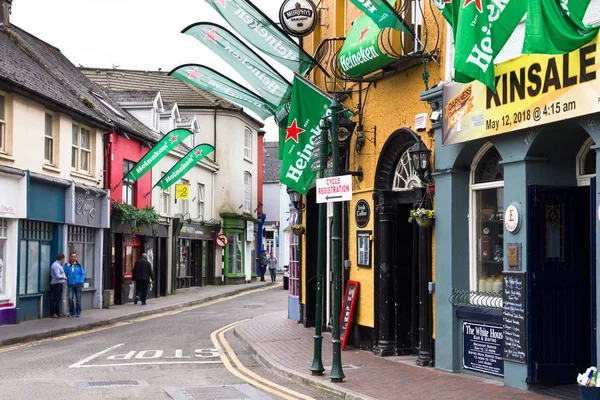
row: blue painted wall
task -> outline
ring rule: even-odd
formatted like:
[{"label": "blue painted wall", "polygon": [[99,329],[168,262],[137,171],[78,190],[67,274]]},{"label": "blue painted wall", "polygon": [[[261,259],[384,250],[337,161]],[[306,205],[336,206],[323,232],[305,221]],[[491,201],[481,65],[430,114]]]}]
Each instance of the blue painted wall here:
[{"label": "blue painted wall", "polygon": [[30,180],[28,194],[28,208],[27,213],[28,219],[47,222],[64,223],[65,215],[65,188],[32,181]]}]

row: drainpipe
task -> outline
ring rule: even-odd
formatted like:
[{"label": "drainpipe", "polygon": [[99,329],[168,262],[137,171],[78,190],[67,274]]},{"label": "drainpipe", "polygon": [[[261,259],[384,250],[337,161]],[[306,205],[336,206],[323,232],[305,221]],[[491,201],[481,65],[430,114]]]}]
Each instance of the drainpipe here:
[{"label": "drainpipe", "polygon": [[213,141],[214,149],[213,156],[213,160],[216,164],[217,158],[217,106],[215,106],[214,111],[213,121],[214,129],[214,137]]}]

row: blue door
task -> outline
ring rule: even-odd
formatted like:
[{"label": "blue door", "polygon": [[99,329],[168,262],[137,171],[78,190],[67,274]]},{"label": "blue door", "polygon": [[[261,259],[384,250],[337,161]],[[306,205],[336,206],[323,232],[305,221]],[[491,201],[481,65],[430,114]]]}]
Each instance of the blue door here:
[{"label": "blue door", "polygon": [[528,301],[528,319],[529,383],[572,383],[574,378],[592,364],[591,281],[592,272],[591,265],[590,191],[590,187],[573,187],[565,188],[530,186],[528,192],[528,280],[529,284]]}]

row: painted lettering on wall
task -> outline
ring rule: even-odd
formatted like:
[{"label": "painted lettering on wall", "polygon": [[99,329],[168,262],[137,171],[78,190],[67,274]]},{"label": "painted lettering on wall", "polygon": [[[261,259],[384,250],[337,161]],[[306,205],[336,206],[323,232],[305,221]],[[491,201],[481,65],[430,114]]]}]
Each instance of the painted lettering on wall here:
[{"label": "painted lettering on wall", "polygon": [[91,224],[96,216],[95,199],[90,197],[86,194],[79,193],[77,195],[75,209],[75,214],[80,215],[87,216],[87,220],[88,224]]},{"label": "painted lettering on wall", "polygon": [[0,214],[11,214],[11,215],[15,214],[15,210],[14,208],[10,206],[0,205]]}]

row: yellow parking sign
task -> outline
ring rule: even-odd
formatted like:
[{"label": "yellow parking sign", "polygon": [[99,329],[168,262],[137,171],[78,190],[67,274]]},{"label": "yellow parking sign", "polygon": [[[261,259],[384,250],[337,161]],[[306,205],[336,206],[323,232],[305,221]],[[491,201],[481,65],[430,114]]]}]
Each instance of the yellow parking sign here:
[{"label": "yellow parking sign", "polygon": [[191,185],[181,184],[177,184],[176,187],[176,199],[188,199],[189,197],[189,186]]}]

